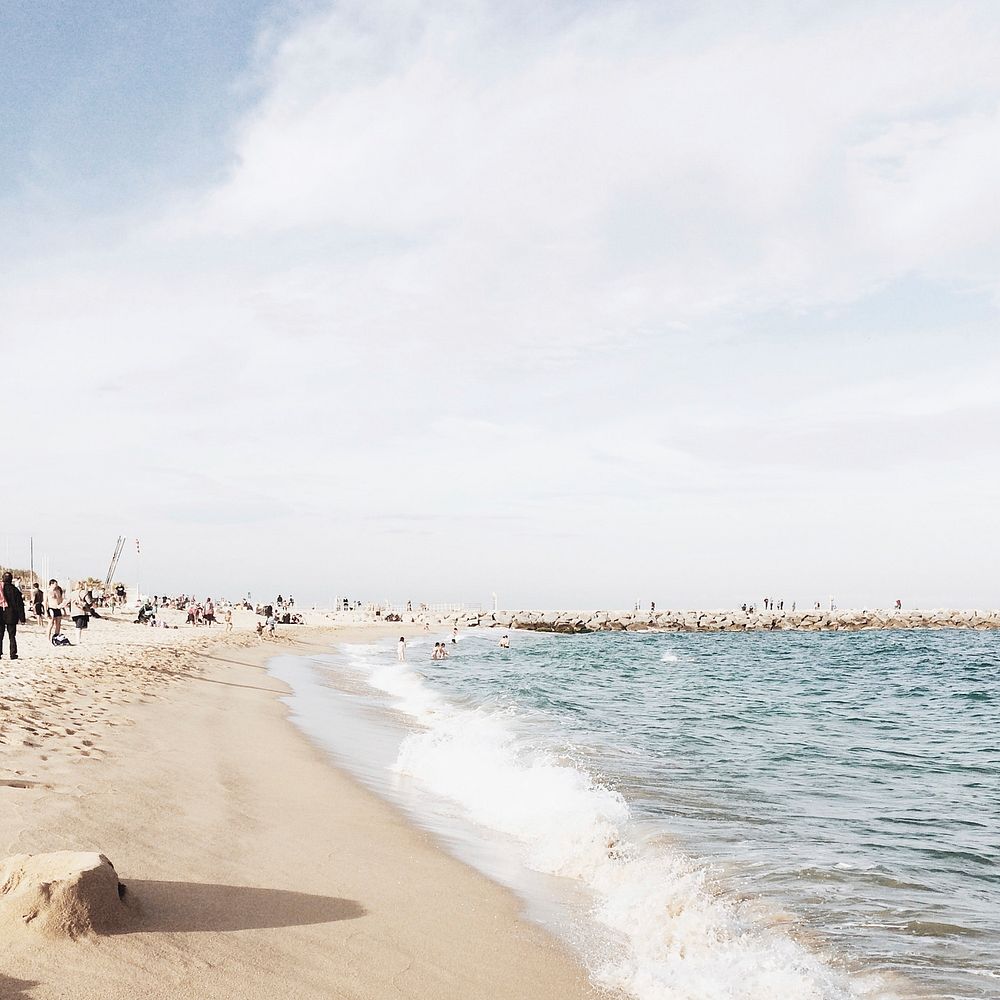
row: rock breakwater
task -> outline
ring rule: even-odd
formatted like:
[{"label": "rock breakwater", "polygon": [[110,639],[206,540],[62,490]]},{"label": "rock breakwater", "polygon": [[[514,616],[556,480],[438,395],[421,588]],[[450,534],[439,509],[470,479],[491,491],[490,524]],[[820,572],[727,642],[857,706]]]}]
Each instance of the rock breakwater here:
[{"label": "rock breakwater", "polygon": [[463,628],[477,627],[527,630],[568,634],[577,634],[607,631],[652,632],[748,632],[789,630],[800,631],[861,631],[877,629],[1000,629],[1000,610],[838,610],[831,612],[821,610],[746,612],[739,610],[731,611],[667,610],[654,612],[630,611],[522,611],[469,612],[444,615],[423,613],[411,616],[417,623],[448,624]]}]

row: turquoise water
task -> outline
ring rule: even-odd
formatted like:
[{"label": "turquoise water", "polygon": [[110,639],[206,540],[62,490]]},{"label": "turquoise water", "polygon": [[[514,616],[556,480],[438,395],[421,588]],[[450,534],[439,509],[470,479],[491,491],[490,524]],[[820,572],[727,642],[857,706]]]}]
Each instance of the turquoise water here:
[{"label": "turquoise water", "polygon": [[[644,1000],[851,1000],[880,997],[997,998],[1000,983],[1000,635],[984,632],[934,632],[550,635],[513,632],[511,650],[497,648],[498,632],[468,630],[445,661],[430,661],[433,633],[409,642],[406,664],[397,663],[392,641],[343,647],[341,659],[290,662],[282,675],[297,693],[291,700],[299,724],[344,759],[369,757],[359,773],[467,857],[526,896],[558,896],[570,939],[600,984]],[[395,720],[374,742],[362,721],[365,712]]]},{"label": "turquoise water", "polygon": [[1000,996],[1000,647],[996,634],[954,631],[835,634],[679,635],[602,634],[576,637],[517,635],[512,651],[496,649],[493,634],[466,637],[449,660],[419,665],[430,684],[475,704],[501,706],[548,720],[552,737],[594,749],[585,764],[602,782],[625,796],[634,818],[680,842],[689,854],[718,866],[726,890],[764,897],[790,912],[799,924],[866,968],[899,973],[919,995],[980,998]]}]

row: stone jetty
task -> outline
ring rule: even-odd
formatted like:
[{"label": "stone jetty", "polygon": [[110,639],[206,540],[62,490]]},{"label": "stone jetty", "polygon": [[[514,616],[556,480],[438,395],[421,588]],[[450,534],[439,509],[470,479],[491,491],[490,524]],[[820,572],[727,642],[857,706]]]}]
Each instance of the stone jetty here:
[{"label": "stone jetty", "polygon": [[881,629],[1000,629],[1000,610],[867,610],[756,611],[752,613],[736,610],[668,610],[652,612],[634,611],[529,611],[463,612],[444,614],[424,612],[406,616],[417,623],[446,624],[464,628],[497,628],[573,634],[613,631],[644,632],[750,632],[790,630],[795,631],[861,631]]}]

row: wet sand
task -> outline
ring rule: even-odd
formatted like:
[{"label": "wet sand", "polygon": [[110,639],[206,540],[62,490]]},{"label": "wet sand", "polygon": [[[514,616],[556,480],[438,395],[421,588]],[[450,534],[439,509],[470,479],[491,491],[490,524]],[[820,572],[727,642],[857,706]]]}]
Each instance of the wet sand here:
[{"label": "wet sand", "polygon": [[333,998],[573,998],[593,995],[584,971],[556,940],[522,917],[514,896],[443,852],[432,839],[335,767],[293,727],[279,698],[281,687],[262,667],[275,651],[326,651],[331,636],[315,629],[287,630],[276,644],[238,630],[220,647],[221,630],[154,630],[113,622],[93,627],[88,646],[31,657],[45,649],[41,638],[23,643],[23,660],[0,662],[0,856],[58,850],[96,850],[111,858],[128,889],[128,919],[119,934],[74,941],[39,937],[0,942],[0,998]]}]

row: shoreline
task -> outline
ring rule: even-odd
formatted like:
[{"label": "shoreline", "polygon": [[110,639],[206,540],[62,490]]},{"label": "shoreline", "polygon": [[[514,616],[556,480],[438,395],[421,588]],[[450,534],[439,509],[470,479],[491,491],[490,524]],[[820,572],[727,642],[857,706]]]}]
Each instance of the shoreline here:
[{"label": "shoreline", "polygon": [[[294,633],[299,641],[257,643],[255,635],[178,637],[170,655],[144,647],[105,694],[67,708],[68,690],[33,713],[26,745],[11,746],[11,726],[4,726],[4,769],[0,777],[0,856],[60,850],[95,850],[109,856],[129,890],[129,919],[122,933],[86,941],[39,939],[0,943],[0,998],[108,997],[446,997],[574,998],[594,995],[585,971],[560,941],[522,916],[522,905],[515,895],[445,852],[432,838],[340,768],[295,727],[280,696],[288,690],[266,672],[266,659],[283,652],[304,655],[355,635],[371,638],[374,629],[320,630],[306,627]],[[97,707],[105,713],[64,753],[67,711],[95,716]],[[108,675],[93,655],[88,675]]]},{"label": "shoreline", "polygon": [[[944,801],[956,805],[955,825],[936,820],[947,840],[988,857],[989,848],[960,825],[983,815],[971,799],[956,792],[941,766],[976,747],[955,737],[952,757],[939,752],[950,719],[981,707],[983,677],[966,671],[994,646],[996,633],[753,640],[662,636],[563,642],[557,637],[522,635],[513,652],[497,648],[495,632],[468,629],[447,663],[398,664],[392,641],[346,649],[363,714],[400,713],[407,735],[392,763],[404,791],[429,790],[428,801],[404,800],[425,828],[446,830],[445,843],[458,842],[452,812],[514,846],[507,857],[533,871],[570,875],[591,935],[563,934],[565,913],[545,922],[573,943],[602,985],[621,985],[636,996],[663,997],[675,982],[712,982],[716,992],[749,997],[770,996],[769,975],[782,976],[786,995],[833,998],[925,995],[927,983],[978,975],[976,946],[950,940],[950,932],[982,925],[984,913],[953,904],[941,887],[914,878],[913,843],[893,838],[895,817]],[[351,732],[353,746],[379,741],[358,739],[358,725],[333,724],[338,713],[322,705],[320,681],[279,669],[300,695],[300,706],[320,706],[296,719],[330,745],[339,760],[360,756],[327,732]],[[502,873],[501,879],[526,900],[558,894]],[[924,689],[926,660],[936,649],[943,674],[954,666],[955,687],[946,676]],[[598,938],[606,927],[628,942],[612,963]],[[929,940],[913,944],[901,917],[886,924],[887,913],[901,913]],[[427,658],[438,634],[424,635],[414,659]],[[470,854],[473,865],[495,874],[495,858]],[[926,724],[908,707],[927,694]],[[817,794],[830,795],[837,813],[816,809]],[[746,758],[727,764],[734,744],[746,747]],[[433,798],[449,803],[441,822]],[[871,722],[886,739],[872,739]],[[952,698],[970,696],[968,708]],[[926,914],[940,914],[936,928]]]}]

